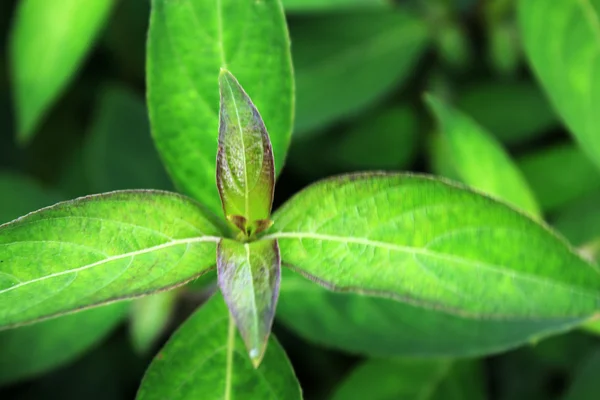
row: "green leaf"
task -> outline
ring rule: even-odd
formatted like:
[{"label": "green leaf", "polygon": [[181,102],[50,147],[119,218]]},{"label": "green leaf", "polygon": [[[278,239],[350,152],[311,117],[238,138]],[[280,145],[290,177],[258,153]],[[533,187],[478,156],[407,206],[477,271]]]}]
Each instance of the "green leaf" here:
[{"label": "green leaf", "polygon": [[375,357],[403,356],[408,357],[469,357],[497,353],[531,342],[536,342],[544,337],[574,328],[583,322],[584,318],[539,319],[533,318],[475,319],[451,314],[442,310],[429,309],[384,298],[328,291],[284,267],[282,274],[280,297],[277,307],[277,319],[305,339],[320,345],[350,353]]},{"label": "green leaf", "polygon": [[292,129],[294,83],[291,66],[290,45],[283,11],[279,0],[246,1],[230,0],[213,1],[197,0],[152,0],[147,56],[147,72],[148,102],[153,135],[160,154],[176,186],[208,206],[215,213],[221,213],[221,205],[216,187],[215,172],[219,122],[219,68],[226,68],[234,74],[251,96],[264,121],[272,143],[276,172],[282,169]]},{"label": "green leaf", "polygon": [[540,203],[541,208],[546,211],[556,210],[581,197],[600,188],[600,174],[591,161],[580,148],[571,143],[564,143],[539,150],[534,153],[524,155],[516,161],[518,165]]},{"label": "green leaf", "polygon": [[91,0],[83,2],[78,0],[63,0],[59,2],[50,2],[43,0],[21,0],[17,8],[10,38],[10,57],[12,81],[16,107],[17,127],[17,137],[23,144],[31,140],[41,120],[72,79],[94,42],[109,15],[114,0]]},{"label": "green leaf", "polygon": [[0,327],[12,326],[120,299],[148,294],[160,290],[180,285],[204,273],[215,265],[216,244],[221,232],[197,203],[176,194],[154,191],[126,191],[86,197],[52,206],[0,226]]},{"label": "green leaf", "polygon": [[263,239],[278,239],[283,263],[333,289],[389,297],[427,309],[445,310],[459,315],[500,319],[523,318],[549,319],[591,316],[598,309],[600,282],[599,270],[579,257],[567,243],[547,228],[508,206],[459,186],[429,177],[397,174],[359,174],[340,177],[320,182],[297,194],[273,215],[275,230]]},{"label": "green leaf", "polygon": [[0,331],[0,342],[3,346],[0,350],[0,385],[10,383],[32,377],[65,364],[80,356],[91,347],[96,345],[120,324],[125,316],[128,304],[123,302],[79,312],[30,325],[7,330]]},{"label": "green leaf", "polygon": [[427,44],[427,28],[424,22],[406,11],[369,11],[329,15],[325,14],[296,21],[289,27],[293,43],[294,63],[297,85],[297,112],[295,133],[302,133],[322,127],[356,112],[376,101],[407,80],[413,68]]},{"label": "green leaf", "polygon": [[118,86],[106,86],[101,93],[98,104],[98,108],[87,140],[84,146],[84,167],[91,189],[95,193],[124,189],[168,189],[172,187],[152,142],[147,113],[143,100],[126,88]]},{"label": "green leaf", "polygon": [[600,190],[598,190],[574,202],[556,214],[552,220],[552,225],[567,238],[570,242],[576,246],[582,246],[596,239],[600,238]]},{"label": "green leaf", "polygon": [[60,196],[52,191],[43,187],[38,183],[32,179],[16,172],[4,171],[0,171],[0,208],[0,223],[6,222],[32,211],[52,204],[60,200]]},{"label": "green leaf", "polygon": [[255,369],[246,354],[243,341],[236,333],[235,326],[220,295],[214,296],[184,323],[155,358],[145,375],[137,396],[137,400],[152,400],[156,399],[185,400],[191,399],[216,400],[228,399],[245,400],[265,399],[280,400],[288,400],[301,399],[301,391],[291,366],[283,350],[272,335],[260,368]]},{"label": "green leaf", "polygon": [[361,399],[384,400],[408,399],[431,400],[481,400],[485,399],[480,373],[477,364],[470,362],[460,362],[454,363],[444,360],[375,360],[365,361],[352,371],[332,396],[332,400],[357,400]]},{"label": "green leaf", "polygon": [[593,400],[597,398],[600,390],[600,382],[598,379],[598,371],[600,367],[600,351],[594,351],[585,361],[578,370],[574,380],[563,399],[564,400]]},{"label": "green leaf", "polygon": [[274,317],[279,290],[281,275],[281,261],[277,241],[261,241],[250,243],[243,243],[223,238],[219,243],[217,250],[217,260],[218,282],[221,291],[243,339],[251,359],[255,367],[259,365],[265,352]]},{"label": "green leaf", "polygon": [[523,176],[500,144],[488,133],[474,121],[467,116],[451,108],[440,100],[432,96],[427,96],[426,100],[432,112],[436,115],[445,138],[449,143],[451,159],[455,169],[462,181],[475,188],[511,203],[536,216],[540,214],[536,201]]},{"label": "green leaf", "polygon": [[140,354],[145,354],[149,352],[164,332],[170,320],[175,308],[177,297],[177,291],[165,291],[138,299],[132,303],[130,321],[130,339],[135,350]]},{"label": "green leaf", "polygon": [[519,1],[518,14],[524,48],[531,66],[554,106],[583,149],[600,168],[600,121],[597,117],[597,111],[600,106],[600,65],[596,62],[600,54],[600,2],[596,0],[555,0],[550,8],[546,0]]},{"label": "green leaf", "polygon": [[456,106],[503,142],[509,144],[517,144],[537,138],[557,125],[557,118],[548,102],[539,88],[530,82],[486,82],[469,86],[461,93]]},{"label": "green leaf", "polygon": [[219,144],[217,156],[217,185],[225,216],[237,226],[245,237],[250,237],[269,227],[271,223],[269,219],[272,205],[275,181],[273,154],[268,133],[258,111],[235,77],[223,69],[219,77],[221,97],[219,133]]},{"label": "green leaf", "polygon": [[392,5],[392,0],[281,0],[286,11],[287,12],[316,12],[331,11],[364,10],[379,8],[388,8]]}]

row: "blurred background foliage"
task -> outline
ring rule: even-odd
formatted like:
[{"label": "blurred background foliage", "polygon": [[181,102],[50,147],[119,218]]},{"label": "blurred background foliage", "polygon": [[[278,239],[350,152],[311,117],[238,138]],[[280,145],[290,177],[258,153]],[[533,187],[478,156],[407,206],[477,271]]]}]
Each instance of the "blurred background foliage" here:
[{"label": "blurred background foliage", "polygon": [[[290,152],[276,191],[276,206],[311,182],[338,173],[369,170],[395,170],[432,173],[472,183],[453,154],[487,148],[509,163],[531,192],[532,207],[577,246],[584,246],[592,257],[600,248],[600,203],[600,173],[567,132],[528,67],[522,51],[513,0],[283,0],[290,30],[297,89],[296,119]],[[473,360],[464,357],[510,349],[511,328],[497,323],[473,332],[468,324],[454,324],[470,348],[441,332],[423,331],[429,317],[385,300],[329,293],[293,274],[284,274],[282,294],[275,331],[293,363],[307,399],[417,398],[438,399],[592,399],[600,385],[594,375],[600,365],[600,328],[594,325],[501,354]],[[18,9],[27,1],[3,0],[0,9],[0,223],[37,209],[76,196],[121,189],[144,188],[174,190],[152,143],[145,103],[145,45],[149,0],[113,0],[93,12],[104,14],[78,35],[83,51],[61,72],[63,81],[37,110],[18,110],[19,95],[12,84],[19,78],[10,65]],[[28,326],[0,332],[0,399],[131,399],[153,354],[187,315],[213,291],[213,273],[177,291],[85,311]],[[422,98],[427,91],[464,115],[486,134],[483,144],[457,139],[460,149],[443,136]],[[22,73],[49,74],[58,67],[42,60]],[[53,23],[60,26],[75,23],[57,16]],[[505,347],[497,348],[492,337],[501,337]],[[65,46],[71,37],[56,42]]]}]

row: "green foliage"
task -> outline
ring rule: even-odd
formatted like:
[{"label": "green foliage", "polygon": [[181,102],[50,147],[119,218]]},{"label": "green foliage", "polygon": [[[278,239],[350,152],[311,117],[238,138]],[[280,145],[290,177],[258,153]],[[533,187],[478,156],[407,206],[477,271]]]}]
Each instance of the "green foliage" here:
[{"label": "green foliage", "polygon": [[213,267],[217,238],[221,232],[197,204],[178,195],[155,191],[126,191],[87,197],[49,207],[0,227],[0,326],[12,326],[120,299],[138,296],[180,285],[200,275]]},{"label": "green foliage", "polygon": [[600,2],[596,0],[556,0],[550,8],[545,0],[519,1],[519,21],[523,38],[524,47],[533,70],[552,101],[554,106],[584,150],[600,169],[600,121],[597,117],[597,110],[600,105],[598,95],[600,88],[600,67],[596,61],[600,54],[598,43],[600,39]]},{"label": "green foliage", "polygon": [[42,119],[72,79],[109,15],[114,0],[92,0],[84,2],[76,0],[62,0],[56,3],[43,0],[21,0],[16,13],[11,35],[11,50],[10,57],[16,107],[18,140],[23,143],[30,142]]},{"label": "green foliage", "polygon": [[293,43],[294,66],[297,85],[297,95],[295,132],[299,134],[322,127],[349,115],[382,98],[392,86],[399,85],[407,79],[409,71],[416,63],[427,44],[427,32],[424,22],[410,12],[364,11],[359,13],[344,13],[331,18],[326,15],[312,16],[291,27],[290,33]]},{"label": "green foliage", "polygon": [[452,363],[446,360],[379,360],[374,359],[366,362],[356,368],[347,378],[333,395],[332,400],[356,400],[368,398],[375,400],[409,399],[438,400],[483,400],[485,397],[478,367],[474,362],[462,362]]},{"label": "green foliage", "polygon": [[184,323],[162,350],[157,355],[146,373],[137,396],[136,400],[169,399],[177,400],[201,398],[207,400],[216,399],[282,399],[297,400],[301,399],[300,388],[283,350],[272,336],[259,370],[255,369],[246,354],[244,344],[240,336],[236,335],[235,327],[228,315],[227,309],[221,296],[215,295],[206,304]]},{"label": "green foliage", "polygon": [[426,99],[429,106],[438,119],[444,138],[448,143],[451,163],[461,180],[471,186],[484,192],[503,199],[516,206],[534,215],[539,215],[539,211],[536,201],[526,183],[525,179],[501,146],[493,137],[471,119],[457,111],[452,109],[434,97],[430,96]]},{"label": "green foliage", "polygon": [[[292,74],[288,34],[283,13],[278,0],[242,2],[235,0],[208,1],[202,0],[152,0],[147,56],[148,103],[153,137],[168,171],[179,189],[200,201],[215,213],[220,213],[221,206],[215,184],[215,173],[219,118],[219,70],[225,68],[232,72],[251,96],[264,121],[272,143],[276,170],[281,171],[291,134],[294,80]],[[198,24],[198,20],[207,21],[201,28]]]},{"label": "green foliage", "polygon": [[[574,399],[594,396],[600,323],[600,179],[596,117],[599,0],[516,1],[264,0],[154,0],[146,2],[88,1],[85,6],[68,0],[49,5],[38,0],[0,1],[0,27],[10,34],[0,57],[0,224],[0,247],[0,399],[131,399],[137,386],[139,399],[399,399]],[[334,174],[363,171],[314,182]],[[438,174],[464,183],[455,183],[426,173]],[[155,190],[177,188],[183,195]]]},{"label": "green foliage", "polygon": [[[600,285],[598,270],[577,255],[570,246],[546,227],[500,203],[455,185],[427,177],[393,174],[360,174],[331,179],[314,185],[295,196],[273,215],[274,229],[266,238],[279,240],[283,263],[335,290],[352,291],[389,297],[428,309],[439,309],[474,317],[499,318],[514,317],[543,319],[590,316],[597,308]],[[527,303],[523,302],[523,294],[527,293]],[[316,203],[320,208],[310,210]]]}]

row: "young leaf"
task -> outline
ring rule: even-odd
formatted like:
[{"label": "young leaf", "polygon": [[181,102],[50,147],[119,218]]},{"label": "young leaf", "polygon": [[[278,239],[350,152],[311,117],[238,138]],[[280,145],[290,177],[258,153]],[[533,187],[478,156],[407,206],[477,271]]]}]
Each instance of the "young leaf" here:
[{"label": "young leaf", "polygon": [[584,195],[600,188],[600,173],[593,163],[586,155],[579,146],[567,142],[524,155],[517,160],[518,165],[544,210],[553,211],[562,207]]},{"label": "young leaf", "polygon": [[113,85],[104,87],[99,98],[96,114],[90,131],[84,146],[84,167],[86,175],[93,193],[98,193],[115,190],[130,189],[170,189],[172,186],[159,158],[151,138],[147,111],[142,98],[123,87]]},{"label": "young leaf", "polygon": [[129,331],[132,344],[135,350],[140,354],[145,354],[152,349],[152,347],[164,332],[174,311],[177,297],[177,290],[161,292],[135,300],[132,304],[131,310]]},{"label": "young leaf", "polygon": [[540,214],[536,201],[523,176],[499,143],[481,127],[467,116],[451,108],[440,100],[432,96],[426,96],[426,102],[439,121],[440,128],[449,144],[452,162],[462,181],[469,185],[513,204],[534,215]]},{"label": "young leaf", "polygon": [[549,8],[547,0],[529,0],[518,2],[518,14],[524,48],[529,61],[538,79],[548,94],[553,105],[583,149],[600,169],[600,121],[597,117],[597,111],[600,106],[600,64],[596,61],[600,55],[600,2],[588,0],[555,0]]},{"label": "young leaf", "polygon": [[600,298],[600,276],[598,269],[578,256],[567,243],[547,228],[508,206],[459,186],[429,177],[398,174],[358,174],[344,176],[320,182],[297,194],[273,215],[275,231],[263,239],[278,239],[283,263],[333,289],[384,296],[427,308],[439,309],[466,316],[492,318],[553,318],[586,317],[597,311]]},{"label": "young leaf", "polygon": [[332,400],[357,400],[367,399],[378,400],[401,399],[437,400],[482,400],[486,398],[483,388],[480,369],[478,365],[471,361],[461,361],[453,363],[446,360],[367,360],[354,369],[334,393]]},{"label": "young leaf", "polygon": [[0,350],[0,385],[10,383],[32,377],[70,362],[101,341],[123,321],[129,304],[125,302],[113,304],[79,312],[26,326],[0,331],[0,342],[2,346]]},{"label": "young leaf", "polygon": [[201,0],[152,0],[147,56],[148,103],[153,136],[160,154],[175,184],[184,192],[199,200],[215,213],[221,213],[221,204],[216,187],[215,173],[219,118],[219,68],[227,68],[241,81],[261,114],[270,136],[277,173],[282,168],[290,138],[292,126],[294,85],[291,63],[290,46],[284,14],[279,0],[246,1],[232,0],[211,1]]},{"label": "young leaf", "polygon": [[184,323],[155,358],[144,377],[137,395],[136,400],[156,400],[161,399],[179,400],[198,399],[209,400],[236,399],[243,400],[248,399],[301,400],[301,391],[291,366],[283,350],[272,335],[269,341],[268,349],[259,368],[255,369],[245,353],[244,343],[236,333],[235,326],[220,295],[215,295]]},{"label": "young leaf", "polygon": [[486,82],[469,86],[461,94],[457,103],[457,107],[472,118],[501,141],[508,144],[519,144],[537,138],[557,125],[559,121],[542,91],[534,84],[530,82],[503,82]]},{"label": "young leaf", "polygon": [[114,0],[62,0],[58,2],[51,2],[44,0],[22,0],[18,4],[11,35],[10,52],[11,71],[15,98],[17,122],[17,138],[24,143],[31,140],[40,121],[74,76],[107,18]]},{"label": "young leaf", "polygon": [[269,219],[272,205],[275,180],[274,162],[270,139],[260,115],[253,103],[233,75],[226,70],[222,70],[219,78],[221,98],[219,133],[219,144],[217,156],[217,185],[225,216],[239,228],[245,237],[250,237],[269,227],[271,223]]},{"label": "young leaf", "polygon": [[204,273],[214,266],[216,245],[222,232],[206,211],[190,199],[172,193],[155,191],[124,191],[86,197],[57,204],[0,226],[0,327],[12,326],[120,299],[143,295],[180,285]]},{"label": "young leaf", "polygon": [[[405,10],[398,10],[345,13],[338,15],[325,14],[298,21],[290,26],[297,83],[297,114],[294,133],[304,133],[329,124],[339,119],[355,113],[383,96],[408,78],[413,67],[427,45],[427,28],[424,22]],[[263,112],[263,119],[268,120]]]},{"label": "young leaf", "polygon": [[261,241],[250,243],[243,243],[223,238],[219,243],[217,250],[217,260],[218,282],[220,289],[244,341],[255,368],[259,365],[264,354],[274,317],[279,292],[281,263],[277,241]]},{"label": "young leaf", "polygon": [[555,318],[543,319],[522,317],[497,319],[469,318],[444,311],[396,301],[391,299],[348,293],[333,292],[311,282],[285,267],[282,271],[282,282],[277,308],[277,319],[302,338],[322,346],[369,357],[471,357],[499,353],[577,327],[588,318]]}]

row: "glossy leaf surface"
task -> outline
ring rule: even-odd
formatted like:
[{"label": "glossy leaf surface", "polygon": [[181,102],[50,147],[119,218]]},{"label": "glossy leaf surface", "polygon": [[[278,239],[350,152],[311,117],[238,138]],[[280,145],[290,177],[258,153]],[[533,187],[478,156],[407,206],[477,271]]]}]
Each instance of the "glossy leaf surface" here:
[{"label": "glossy leaf surface", "polygon": [[225,300],[244,341],[253,364],[258,367],[264,354],[273,321],[279,290],[281,275],[281,261],[277,241],[261,241],[249,243],[243,243],[223,238],[219,243],[217,250],[217,261],[218,283]]},{"label": "glossy leaf surface", "polygon": [[221,295],[215,295],[184,323],[155,358],[145,375],[137,396],[137,400],[152,400],[156,399],[189,400],[197,399],[216,400],[228,399],[245,400],[265,399],[278,400],[301,400],[301,391],[285,353],[273,336],[269,340],[269,345],[261,364],[256,370],[247,355],[243,341],[237,332]]},{"label": "glossy leaf surface", "polygon": [[506,318],[497,320],[485,318],[467,318],[439,310],[430,309],[385,298],[330,291],[302,277],[285,267],[282,272],[281,292],[277,308],[277,319],[304,339],[322,346],[356,354],[372,357],[402,356],[407,357],[455,357],[478,356],[502,352],[575,327],[583,322],[586,318],[570,318],[542,319],[534,318]]},{"label": "glossy leaf surface", "polygon": [[273,199],[275,176],[273,156],[270,139],[260,115],[253,103],[233,75],[223,69],[219,77],[221,97],[219,135],[219,146],[217,156],[217,184],[225,216],[237,225],[244,235],[249,236],[267,228]]},{"label": "glossy leaf surface", "polygon": [[297,87],[297,109],[295,132],[302,133],[330,124],[336,120],[350,115],[384,96],[393,88],[405,82],[427,44],[427,26],[415,16],[405,11],[364,11],[360,12],[312,16],[291,26],[291,32]]},{"label": "glossy leaf surface", "polygon": [[477,189],[509,202],[533,215],[539,215],[539,208],[533,195],[521,173],[497,140],[469,117],[452,108],[433,96],[427,96],[426,100],[430,108],[437,118],[442,132],[449,145],[450,155],[454,168],[463,182]]},{"label": "glossy leaf surface", "polygon": [[161,156],[174,182],[180,189],[208,206],[215,213],[221,214],[221,205],[216,187],[215,172],[219,122],[219,68],[227,68],[242,83],[260,112],[270,135],[277,172],[283,167],[292,127],[293,103],[293,81],[288,34],[280,0],[249,1],[229,0],[216,1],[196,0],[153,0],[147,51],[147,71],[148,103],[153,136]]},{"label": "glossy leaf surface", "polygon": [[600,275],[596,268],[578,256],[567,243],[544,226],[503,204],[459,186],[429,177],[397,174],[356,174],[322,181],[297,194],[274,214],[275,230],[264,239],[278,239],[284,263],[333,289],[385,296],[428,309],[444,310],[464,316],[506,319],[510,317],[547,319],[589,316],[597,310],[600,298]]},{"label": "glossy leaf surface", "polygon": [[600,106],[600,65],[597,61],[600,56],[600,2],[596,0],[555,0],[550,8],[545,0],[519,1],[518,14],[524,48],[530,63],[538,79],[550,98],[555,108],[581,146],[600,169],[600,121],[596,112]]},{"label": "glossy leaf surface", "polygon": [[180,285],[204,273],[215,265],[216,244],[221,232],[198,204],[187,198],[167,192],[149,191],[126,191],[86,197],[61,203],[0,226],[0,327],[17,325],[119,299],[137,296]]},{"label": "glossy leaf surface", "polygon": [[91,0],[83,2],[78,0],[62,0],[58,2],[50,2],[43,0],[24,0],[19,2],[12,30],[10,53],[11,69],[17,120],[17,137],[22,142],[29,142],[41,120],[72,79],[95,40],[109,15],[114,0]]},{"label": "glossy leaf surface", "polygon": [[376,359],[363,362],[350,373],[333,395],[332,400],[356,400],[368,398],[374,400],[416,399],[423,400],[482,400],[486,398],[483,389],[478,365],[473,362],[460,361],[455,363],[445,360],[381,360]]}]

